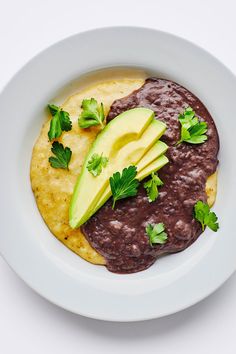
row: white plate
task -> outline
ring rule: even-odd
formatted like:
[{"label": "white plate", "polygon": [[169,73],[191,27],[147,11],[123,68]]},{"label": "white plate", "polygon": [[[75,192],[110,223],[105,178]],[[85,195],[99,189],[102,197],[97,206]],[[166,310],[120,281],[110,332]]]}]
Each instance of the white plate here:
[{"label": "white plate", "polygon": [[[1,154],[1,226],[0,251],[10,265],[27,284],[40,294],[52,302],[70,311],[90,317],[115,321],[131,321],[155,318],[179,311],[203,299],[215,290],[232,274],[236,267],[236,242],[234,213],[236,196],[235,126],[236,81],[232,73],[211,55],[193,44],[169,34],[149,29],[124,27],[99,29],[79,34],[55,44],[38,55],[19,71],[0,95],[1,138],[0,142]],[[131,66],[144,67],[159,76],[169,78],[183,85],[197,95],[205,104],[213,116],[218,128],[221,142],[219,184],[217,200],[215,209],[220,221],[220,229],[217,234],[207,230],[191,247],[181,253],[164,257],[146,271],[130,275],[118,275],[108,272],[106,268],[92,265],[84,261],[66,248],[51,235],[38,212],[31,190],[29,175],[29,170],[32,147],[42,123],[43,109],[49,100],[58,94],[60,89],[83,74],[99,68],[112,66]]]}]

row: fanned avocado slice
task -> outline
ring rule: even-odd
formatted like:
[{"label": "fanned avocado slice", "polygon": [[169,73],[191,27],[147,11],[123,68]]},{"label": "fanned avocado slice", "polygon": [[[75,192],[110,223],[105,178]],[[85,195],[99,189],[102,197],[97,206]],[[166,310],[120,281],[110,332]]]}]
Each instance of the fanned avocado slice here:
[{"label": "fanned avocado slice", "polygon": [[155,172],[159,170],[163,167],[169,162],[168,158],[164,155],[162,155],[154,161],[152,162],[141,171],[137,174],[137,179],[140,181],[147,177],[148,176],[153,172]]},{"label": "fanned avocado slice", "polygon": [[[152,173],[158,170],[168,163],[168,159],[166,156],[162,155],[167,151],[168,147],[164,142],[160,141],[156,142],[151,148],[143,157],[137,164],[137,179],[140,180],[144,179],[146,177]],[[112,194],[111,192],[110,185],[108,185],[95,208],[94,213],[101,208],[102,205],[110,198]],[[129,165],[125,166],[128,167]]]},{"label": "fanned avocado slice", "polygon": [[[159,138],[164,132],[166,127],[164,123],[154,120],[154,112],[146,108],[135,108],[121,114],[111,121],[97,137],[92,146],[85,160],[82,170],[75,187],[70,206],[69,219],[71,228],[77,228],[87,221],[95,213],[95,208],[104,192],[109,184],[109,177],[118,170],[121,170],[128,165],[133,164],[137,164],[144,155]],[[105,156],[108,160],[107,166],[99,176],[95,177],[88,171],[87,164],[91,157],[94,153]]]}]

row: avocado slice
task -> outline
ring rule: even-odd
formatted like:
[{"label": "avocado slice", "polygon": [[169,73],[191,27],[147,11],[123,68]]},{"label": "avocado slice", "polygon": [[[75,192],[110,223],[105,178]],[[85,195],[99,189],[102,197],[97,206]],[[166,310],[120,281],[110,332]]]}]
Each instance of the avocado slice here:
[{"label": "avocado slice", "polygon": [[[153,145],[138,163],[137,166],[137,179],[141,180],[143,179],[154,171],[164,166],[168,161],[167,157],[163,155],[166,151],[167,151],[168,147],[164,142],[160,141],[159,141]],[[111,191],[109,183],[106,189],[103,193],[93,211],[93,215],[97,210],[99,210],[104,203],[110,198],[112,194]],[[125,167],[129,166],[131,164],[127,164]],[[160,161],[159,159],[158,157],[160,157]]]},{"label": "avocado slice", "polygon": [[[158,121],[158,130],[156,124],[153,125],[154,119],[154,112],[146,108],[135,108],[121,114],[111,121],[96,138],[86,158],[80,175],[77,181],[70,205],[69,218],[69,223],[72,228],[76,228],[83,224],[93,213],[94,207],[98,202],[101,196],[109,183],[109,178],[117,169],[117,162],[121,169],[131,163],[136,164],[142,157],[150,146],[138,150],[137,147],[134,155],[131,149],[136,147],[131,144],[133,141],[138,142],[140,137],[144,135],[146,144],[148,138],[144,133],[149,127],[151,122],[153,127],[155,126],[155,132],[157,137],[153,138],[152,144],[162,135],[165,129],[165,124]],[[108,165],[98,177],[94,177],[86,168],[88,161],[94,153],[101,154],[109,159]],[[126,155],[125,153],[124,146],[128,147]],[[121,158],[125,159],[120,161]]]},{"label": "avocado slice", "polygon": [[[115,168],[115,172],[118,171],[122,171],[124,167],[128,166],[132,164],[136,164],[140,162],[151,148],[157,141],[157,148],[152,152],[153,156],[156,152],[156,154],[153,159],[158,157],[161,153],[157,155],[157,151],[161,150],[165,145],[165,151],[168,149],[167,145],[162,142],[158,145],[158,140],[162,135],[167,127],[161,122],[154,119],[151,123],[143,133],[141,137],[137,140],[135,140],[126,145],[118,151],[114,151],[114,156],[111,156],[110,160],[110,164],[114,164]],[[124,160],[126,164],[124,165]]]},{"label": "avocado slice", "polygon": [[162,155],[154,161],[152,162],[141,171],[137,174],[137,179],[140,181],[147,177],[148,176],[153,172],[155,172],[162,168],[163,167],[169,162],[168,158],[164,155]]},{"label": "avocado slice", "polygon": [[[102,206],[110,196],[109,178],[113,173],[118,171],[122,171],[124,167],[135,164],[142,159],[145,154],[153,145],[160,137],[164,132],[166,127],[163,123],[159,121],[153,120],[144,132],[140,138],[129,143],[119,150],[112,152],[109,159],[110,169],[109,176],[106,182],[104,179],[104,182],[107,186],[103,188],[103,192],[99,196],[95,205],[95,200],[89,210],[86,214],[86,220],[83,219],[83,223],[89,219],[96,211],[97,209],[96,205]],[[156,154],[156,158],[166,151],[167,145],[162,142],[159,144],[157,144]],[[153,155],[152,158],[153,161]]]},{"label": "avocado slice", "polygon": [[154,144],[151,148],[143,157],[138,163],[137,165],[137,169],[138,173],[144,169],[146,167],[152,162],[158,158],[159,156],[163,154],[167,151],[168,147],[165,143],[159,140],[159,141]]}]

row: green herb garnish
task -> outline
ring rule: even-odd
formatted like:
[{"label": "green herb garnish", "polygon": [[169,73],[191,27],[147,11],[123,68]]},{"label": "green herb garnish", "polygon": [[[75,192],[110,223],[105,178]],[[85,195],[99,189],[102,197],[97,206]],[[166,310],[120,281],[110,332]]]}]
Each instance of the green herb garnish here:
[{"label": "green herb garnish", "polygon": [[152,202],[156,200],[159,194],[158,187],[163,185],[164,184],[162,180],[158,177],[158,174],[156,174],[153,172],[152,171],[151,177],[152,178],[145,183],[144,184],[144,188],[146,189],[148,197],[149,202]]},{"label": "green herb garnish", "polygon": [[50,124],[50,129],[48,133],[48,136],[50,141],[52,140],[60,137],[62,133],[62,131],[70,131],[72,128],[72,123],[69,116],[69,113],[62,110],[61,108],[54,105],[49,104],[48,107],[52,116],[52,118]]},{"label": "green herb garnish", "polygon": [[68,169],[68,166],[71,158],[72,152],[69,147],[65,147],[64,149],[63,145],[56,141],[54,142],[53,142],[51,150],[52,152],[56,157],[53,156],[49,157],[49,160],[50,164],[53,168],[57,168]]},{"label": "green herb garnish", "polygon": [[100,107],[97,102],[94,98],[90,98],[92,99],[84,99],[82,103],[82,112],[79,117],[78,122],[80,127],[83,128],[87,128],[91,126],[101,125],[103,128],[104,126],[103,122],[105,118],[103,103],[100,104]]},{"label": "green herb garnish", "polygon": [[207,226],[212,230],[215,232],[219,229],[219,224],[217,221],[218,219],[215,213],[210,211],[209,205],[201,201],[198,201],[194,206],[194,215],[195,219],[201,223],[202,228],[203,232],[206,226]]},{"label": "green herb garnish", "polygon": [[196,117],[195,113],[191,107],[187,107],[183,113],[184,114],[180,114],[178,118],[180,122],[181,126],[181,136],[180,140],[177,142],[177,145],[183,142],[186,142],[192,144],[200,144],[207,140],[207,136],[205,133],[207,132],[208,126],[206,122],[200,122],[198,118],[199,117]]},{"label": "green herb garnish", "polygon": [[95,153],[91,156],[91,158],[88,162],[86,168],[87,166],[88,171],[95,177],[99,175],[102,171],[102,169],[106,167],[108,162],[108,158],[107,157],[103,157],[103,154],[99,155]]},{"label": "green herb garnish", "polygon": [[116,201],[122,199],[129,197],[135,196],[136,195],[138,191],[139,181],[135,178],[137,174],[137,167],[135,166],[129,166],[128,168],[124,168],[121,175],[120,172],[118,172],[114,173],[112,177],[110,177],[109,182],[110,180],[110,185],[113,197],[113,203],[112,208],[114,209]]},{"label": "green herb garnish", "polygon": [[153,247],[154,244],[165,244],[167,241],[168,237],[166,232],[165,231],[165,227],[164,223],[160,223],[156,224],[148,224],[146,228],[146,232],[149,238],[149,242],[151,247]]}]

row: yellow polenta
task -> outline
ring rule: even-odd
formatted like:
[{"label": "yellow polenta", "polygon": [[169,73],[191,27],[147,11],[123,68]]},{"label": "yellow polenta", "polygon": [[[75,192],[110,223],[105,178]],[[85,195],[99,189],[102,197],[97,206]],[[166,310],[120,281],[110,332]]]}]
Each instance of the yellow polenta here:
[{"label": "yellow polenta", "polygon": [[[107,113],[113,101],[129,94],[134,90],[139,88],[144,82],[143,78],[129,78],[107,81],[91,86],[68,98],[62,106],[64,110],[68,112],[72,121],[73,127],[71,131],[63,133],[59,140],[63,145],[71,148],[72,152],[72,156],[68,171],[61,169],[52,168],[47,159],[52,155],[51,150],[51,144],[48,139],[48,133],[50,122],[50,115],[43,126],[38,138],[33,149],[30,174],[32,187],[39,210],[45,222],[53,234],[70,249],[83,258],[88,261],[95,264],[105,264],[105,259],[93,249],[79,229],[73,231],[69,226],[69,222],[68,218],[70,201],[77,178],[80,172],[85,157],[99,130],[95,127],[88,129],[80,129],[78,126],[78,117],[81,111],[81,104],[83,99],[93,97],[99,102],[103,102],[106,114]],[[207,182],[206,189],[209,205],[212,206],[215,200],[217,184],[217,175],[210,176]]]},{"label": "yellow polenta", "polygon": [[207,202],[210,207],[212,207],[214,203],[216,198],[217,188],[217,172],[215,172],[215,173],[208,177],[206,184],[206,190],[207,198]]},{"label": "yellow polenta", "polygon": [[51,144],[48,140],[48,133],[50,121],[50,116],[43,126],[39,137],[34,146],[31,163],[31,181],[32,187],[40,213],[52,233],[70,249],[88,261],[97,264],[105,264],[104,258],[95,251],[89,244],[79,229],[73,231],[69,226],[68,218],[70,201],[77,178],[80,172],[85,157],[90,147],[98,132],[98,128],[82,129],[78,128],[78,117],[81,111],[81,104],[83,99],[93,97],[99,102],[103,102],[105,111],[107,113],[113,101],[127,95],[142,85],[144,81],[141,79],[118,79],[97,84],[86,89],[72,96],[62,105],[63,109],[69,113],[73,124],[73,129],[68,132],[64,132],[59,140],[63,145],[71,148],[72,152],[72,156],[69,168],[69,172],[65,170],[52,168],[47,159],[52,155],[51,150]]}]

